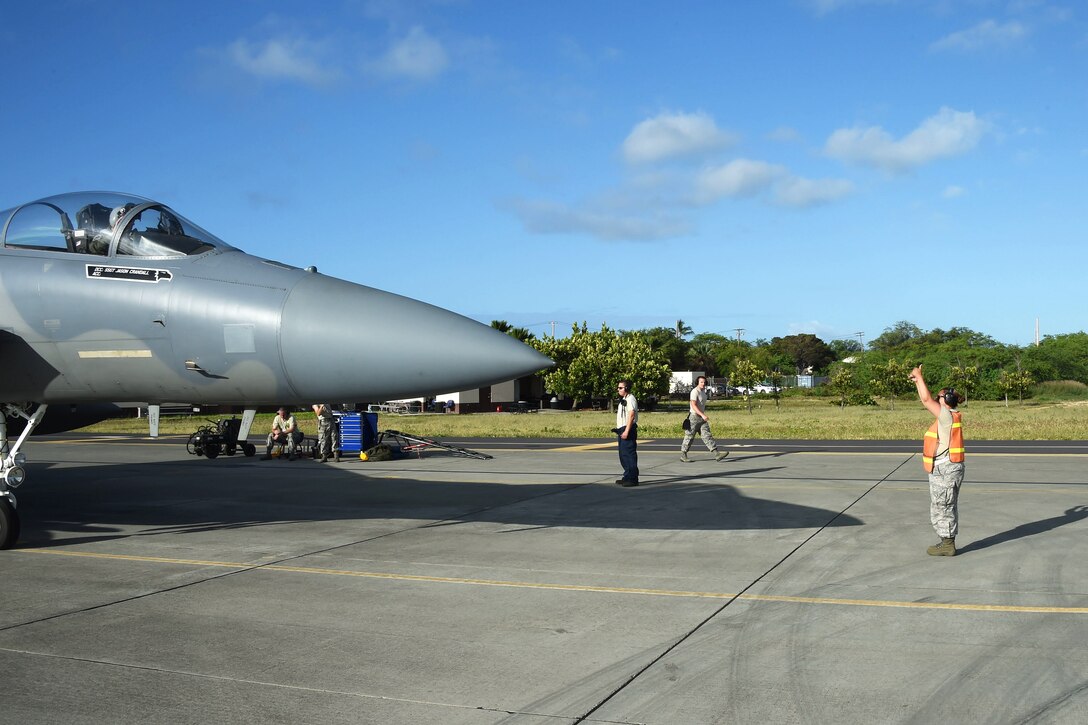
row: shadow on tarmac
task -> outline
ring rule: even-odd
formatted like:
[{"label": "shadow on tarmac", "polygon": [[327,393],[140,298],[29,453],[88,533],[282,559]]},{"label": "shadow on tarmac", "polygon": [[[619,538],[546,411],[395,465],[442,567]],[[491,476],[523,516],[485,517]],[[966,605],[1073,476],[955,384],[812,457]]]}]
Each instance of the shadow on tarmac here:
[{"label": "shadow on tarmac", "polygon": [[1059,527],[1076,522],[1088,517],[1088,506],[1081,505],[1069,508],[1062,515],[1020,525],[1012,529],[969,543],[962,547],[957,547],[957,555],[979,550],[1000,544],[1046,532]]},{"label": "shadow on tarmac", "polygon": [[33,485],[20,492],[19,507],[22,518],[21,547],[69,545],[137,536],[157,536],[314,522],[377,519],[406,519],[424,522],[487,522],[531,528],[552,527],[695,530],[794,529],[861,525],[861,521],[838,511],[746,496],[724,481],[731,477],[775,471],[778,467],[733,467],[713,473],[646,480],[643,486],[631,490],[599,482],[607,476],[578,474],[557,471],[551,484],[546,472],[534,471],[529,484],[523,474],[488,470],[485,475],[508,476],[519,483],[437,480],[390,477],[386,468],[381,478],[359,475],[357,462],[348,470],[310,461],[260,463],[255,459],[197,460],[85,466],[49,466],[36,469]]}]

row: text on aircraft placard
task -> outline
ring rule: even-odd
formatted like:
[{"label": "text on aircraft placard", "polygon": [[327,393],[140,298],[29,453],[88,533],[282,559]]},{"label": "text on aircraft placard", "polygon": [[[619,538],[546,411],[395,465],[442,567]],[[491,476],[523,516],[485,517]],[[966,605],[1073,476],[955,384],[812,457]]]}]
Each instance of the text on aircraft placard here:
[{"label": "text on aircraft placard", "polygon": [[88,278],[113,279],[119,280],[156,283],[160,281],[173,279],[170,270],[117,266],[95,265],[88,264],[86,268]]}]

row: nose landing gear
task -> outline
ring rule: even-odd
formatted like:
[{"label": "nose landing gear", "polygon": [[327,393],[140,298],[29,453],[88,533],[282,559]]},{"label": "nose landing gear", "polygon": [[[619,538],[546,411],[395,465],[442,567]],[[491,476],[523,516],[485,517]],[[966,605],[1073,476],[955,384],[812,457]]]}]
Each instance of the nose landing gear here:
[{"label": "nose landing gear", "polygon": [[[19,450],[25,440],[40,423],[46,412],[47,405],[38,405],[33,414],[28,416],[25,408],[31,407],[5,403],[0,405],[0,549],[9,549],[17,542],[21,529],[16,497],[13,491],[25,481],[26,475],[25,469],[26,455]],[[26,422],[25,427],[14,445],[9,447],[7,436],[7,417],[22,417]]]}]

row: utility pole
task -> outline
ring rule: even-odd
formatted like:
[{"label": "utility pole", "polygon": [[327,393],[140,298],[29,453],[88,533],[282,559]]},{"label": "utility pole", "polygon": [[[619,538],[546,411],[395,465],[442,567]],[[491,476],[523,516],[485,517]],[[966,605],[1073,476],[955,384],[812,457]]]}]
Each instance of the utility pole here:
[{"label": "utility pole", "polygon": [[745,328],[734,328],[737,335],[737,342],[741,341],[742,336],[745,331]]},{"label": "utility pole", "polygon": [[862,353],[865,349],[864,336],[864,332],[858,332],[854,333],[858,339],[861,346]]}]

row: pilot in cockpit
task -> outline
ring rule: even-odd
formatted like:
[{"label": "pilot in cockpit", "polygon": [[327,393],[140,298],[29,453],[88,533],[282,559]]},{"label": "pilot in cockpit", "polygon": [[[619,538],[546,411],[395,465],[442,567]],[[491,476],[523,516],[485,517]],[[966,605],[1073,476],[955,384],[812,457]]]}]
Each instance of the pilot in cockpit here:
[{"label": "pilot in cockpit", "polygon": [[101,230],[93,236],[88,245],[87,253],[103,255],[108,254],[110,244],[114,233],[118,227],[123,221],[128,211],[136,205],[130,203],[116,207],[110,212],[109,219],[109,228]]}]

